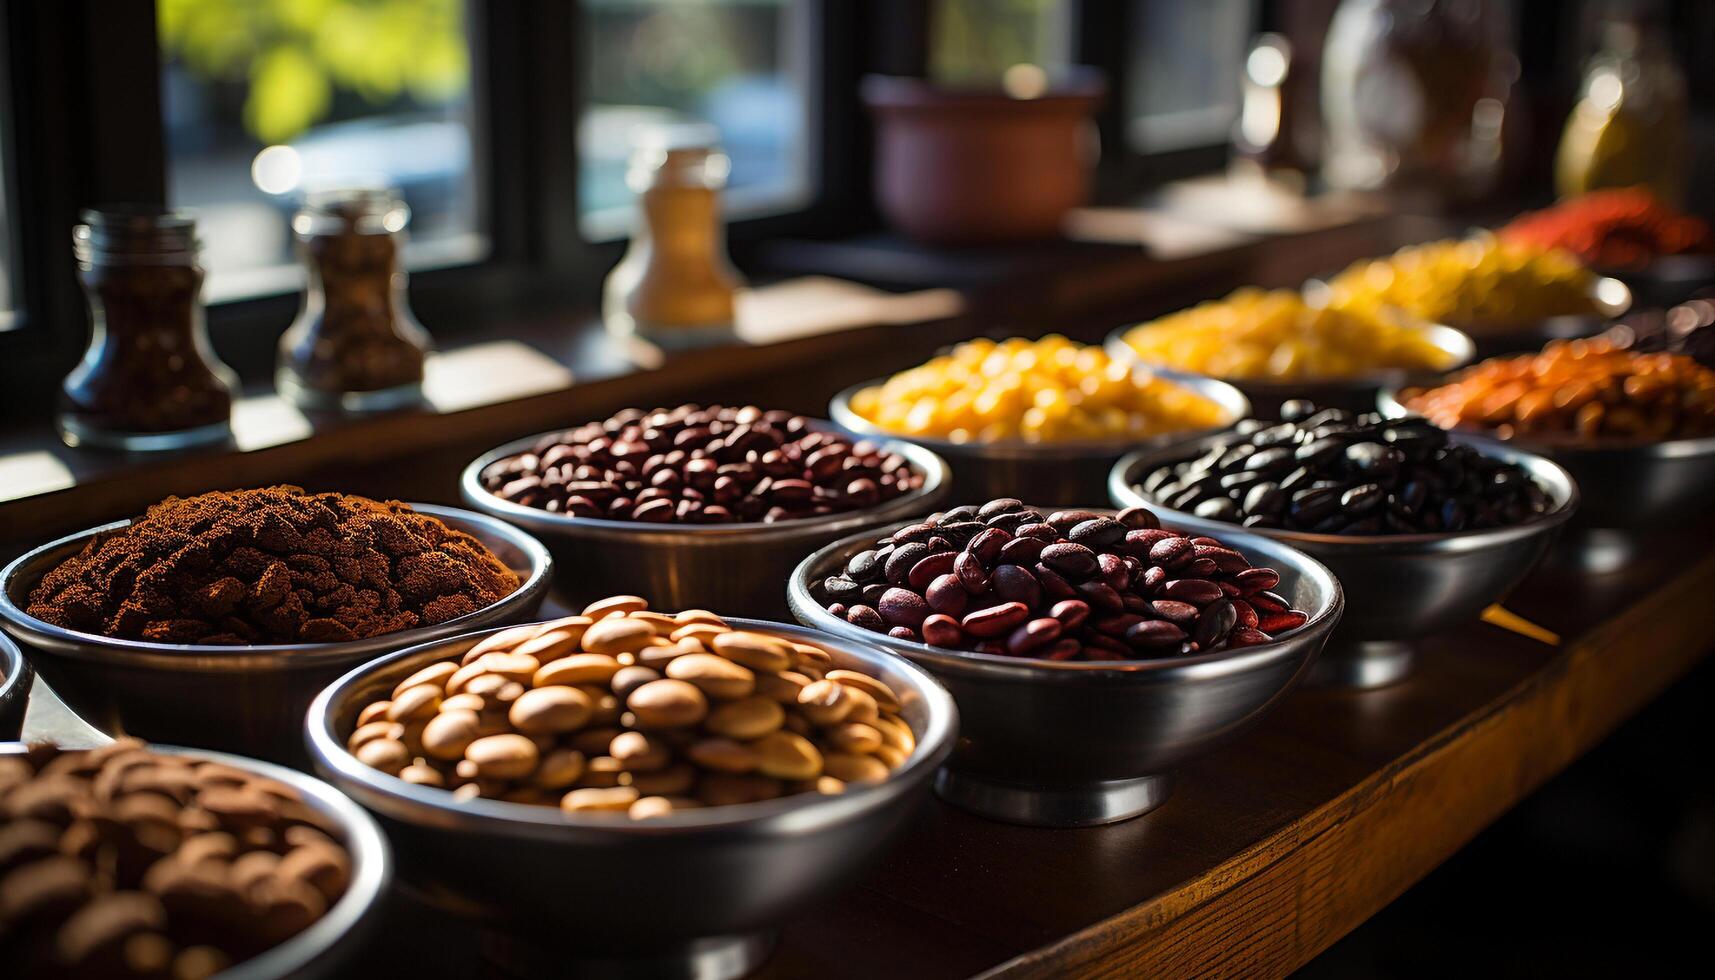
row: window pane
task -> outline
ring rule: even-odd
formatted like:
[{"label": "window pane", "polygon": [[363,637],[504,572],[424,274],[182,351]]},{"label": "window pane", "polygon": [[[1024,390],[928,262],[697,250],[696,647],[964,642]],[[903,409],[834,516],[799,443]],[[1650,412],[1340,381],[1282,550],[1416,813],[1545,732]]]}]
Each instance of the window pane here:
[{"label": "window pane", "polygon": [[802,206],[810,197],[808,53],[808,0],[584,0],[580,36],[587,105],[580,123],[580,197],[586,235],[598,238],[621,234],[627,226],[631,196],[624,183],[626,164],[637,128],[663,123],[703,122],[715,125],[732,163],[725,206],[729,215],[752,215]]},{"label": "window pane", "polygon": [[1128,74],[1131,143],[1138,151],[1153,152],[1226,143],[1238,112],[1243,58],[1253,27],[1253,0],[1134,0],[1132,58]]},{"label": "window pane", "polygon": [[292,290],[300,279],[291,248],[289,218],[306,187],[387,184],[401,192],[413,213],[407,263],[413,267],[454,264],[478,259],[483,252],[472,160],[469,50],[463,0],[158,0],[170,200],[199,212],[210,300]]},{"label": "window pane", "polygon": [[936,81],[957,85],[992,85],[1005,79],[1007,70],[1022,63],[1051,69],[1064,67],[1069,61],[1072,4],[1063,0],[936,0],[932,10],[930,73]]}]

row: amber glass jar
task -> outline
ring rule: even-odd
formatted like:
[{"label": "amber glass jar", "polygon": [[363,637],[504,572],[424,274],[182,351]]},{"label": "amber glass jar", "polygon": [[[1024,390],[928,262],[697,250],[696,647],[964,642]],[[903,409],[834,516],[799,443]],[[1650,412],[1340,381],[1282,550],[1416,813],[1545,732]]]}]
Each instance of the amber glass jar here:
[{"label": "amber glass jar", "polygon": [[65,443],[138,451],[171,450],[229,440],[235,374],[214,356],[208,342],[200,295],[203,278],[193,216],[161,209],[116,207],[82,212],[73,233],[74,251],[91,316],[92,338],[81,362],[63,381],[58,425]]},{"label": "amber glass jar", "polygon": [[626,184],[637,194],[636,222],[628,250],[604,283],[603,318],[610,332],[620,336],[636,336],[666,348],[684,348],[731,343],[735,335],[735,301],[743,281],[728,259],[719,200],[731,166],[728,157],[717,148],[713,127],[690,125],[664,128],[647,134],[631,157]]},{"label": "amber glass jar", "polygon": [[369,189],[313,191],[293,219],[293,230],[308,274],[302,310],[281,339],[276,380],[281,393],[304,408],[351,412],[382,411],[419,401],[430,339],[411,313],[406,294],[406,276],[400,260],[410,209],[390,191]]}]

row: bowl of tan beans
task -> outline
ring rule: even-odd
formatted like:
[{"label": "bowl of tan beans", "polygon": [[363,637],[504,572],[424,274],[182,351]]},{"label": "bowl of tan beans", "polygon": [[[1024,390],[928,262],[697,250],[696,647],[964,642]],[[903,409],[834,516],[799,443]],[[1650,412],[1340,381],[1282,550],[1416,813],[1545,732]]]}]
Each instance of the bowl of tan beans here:
[{"label": "bowl of tan beans", "polygon": [[850,883],[915,811],[952,747],[958,716],[948,693],[921,669],[872,645],[792,626],[722,617],[706,610],[656,612],[637,596],[617,596],[592,603],[577,615],[419,645],[354,670],[319,695],[308,716],[308,744],[318,772],[376,815],[398,846],[401,881],[433,902],[503,934],[519,969],[570,960],[626,963],[628,968],[688,968],[706,959],[753,967],[766,957],[774,930],[812,901]]}]

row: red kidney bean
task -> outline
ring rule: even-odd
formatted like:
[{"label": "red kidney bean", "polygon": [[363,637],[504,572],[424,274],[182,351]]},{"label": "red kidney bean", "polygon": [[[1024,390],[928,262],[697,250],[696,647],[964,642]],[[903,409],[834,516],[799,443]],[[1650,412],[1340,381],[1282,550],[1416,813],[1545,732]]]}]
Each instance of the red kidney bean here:
[{"label": "red kidney bean", "polygon": [[1069,580],[1084,580],[1096,575],[1100,569],[1095,553],[1090,549],[1082,545],[1067,542],[1050,545],[1044,548],[1040,557],[1040,562],[1057,572]]},{"label": "red kidney bean", "polygon": [[964,640],[964,635],[955,618],[949,615],[937,613],[926,618],[921,627],[921,632],[924,642],[933,646],[949,648],[955,648],[961,645]]},{"label": "red kidney bean", "polygon": [[1215,647],[1227,637],[1237,623],[1237,612],[1230,600],[1222,599],[1211,604],[1202,611],[1191,634],[1192,641],[1200,650],[1207,651]]},{"label": "red kidney bean", "polygon": [[922,592],[937,578],[952,571],[956,557],[956,553],[949,551],[929,555],[912,566],[907,576],[907,585],[915,591]]},{"label": "red kidney bean", "polygon": [[1237,648],[1253,646],[1271,642],[1273,638],[1267,634],[1251,627],[1239,626],[1228,635],[1228,648]]},{"label": "red kidney bean", "polygon": [[911,542],[899,546],[888,556],[885,565],[885,579],[896,586],[902,586],[907,584],[910,571],[918,562],[929,556],[930,552],[927,544],[920,542]]},{"label": "red kidney bean", "polygon": [[1275,592],[1266,591],[1247,593],[1247,601],[1257,608],[1259,614],[1285,612],[1291,604]]},{"label": "red kidney bean", "polygon": [[1279,572],[1271,568],[1247,568],[1234,575],[1233,582],[1239,587],[1241,594],[1250,595],[1275,588],[1280,582]]},{"label": "red kidney bean", "polygon": [[1237,615],[1238,627],[1255,629],[1259,622],[1258,614],[1253,606],[1244,600],[1235,598],[1231,600]]},{"label": "red kidney bean", "polygon": [[1175,532],[1159,528],[1147,528],[1129,531],[1124,541],[1124,550],[1128,553],[1142,557],[1147,555],[1154,545],[1163,540],[1174,538],[1178,536]]},{"label": "red kidney bean", "polygon": [[1193,553],[1197,559],[1212,559],[1216,569],[1224,573],[1235,574],[1250,568],[1250,563],[1239,553],[1223,546],[1215,545],[1194,545]]},{"label": "red kidney bean", "polygon": [[1307,622],[1308,617],[1305,613],[1296,611],[1290,611],[1263,615],[1259,614],[1258,628],[1263,632],[1274,635],[1302,626]]},{"label": "red kidney bean", "polygon": [[1091,614],[1091,608],[1088,603],[1078,599],[1065,599],[1055,604],[1050,611],[1050,615],[1061,622],[1065,631],[1075,631],[1083,625]]},{"label": "red kidney bean", "polygon": [[999,558],[1004,547],[1013,540],[1013,536],[1006,531],[996,528],[987,528],[976,535],[965,548],[985,565],[993,565]]},{"label": "red kidney bean", "polygon": [[1059,620],[1052,618],[1039,618],[1028,621],[1014,629],[1010,634],[1007,641],[1008,652],[1015,656],[1026,656],[1041,648],[1057,641],[1062,631],[1062,625]]},{"label": "red kidney bean", "polygon": [[887,631],[889,636],[897,639],[909,642],[920,642],[919,634],[914,630],[908,627],[902,626],[893,626]]},{"label": "red kidney bean", "polygon": [[929,605],[921,595],[903,588],[891,588],[884,592],[876,609],[885,621],[891,625],[915,628],[921,624],[931,611]]},{"label": "red kidney bean", "polygon": [[1005,601],[1016,601],[1033,608],[1041,603],[1043,590],[1035,576],[1025,569],[1015,565],[1003,564],[995,567],[990,574],[990,587],[997,597]]},{"label": "red kidney bean", "polygon": [[1161,526],[1158,517],[1151,511],[1144,507],[1136,506],[1124,509],[1116,515],[1116,519],[1127,528],[1136,530],[1157,529]]},{"label": "red kidney bean", "polygon": [[1147,568],[1138,578],[1137,583],[1139,592],[1147,595],[1157,593],[1167,580],[1167,570],[1158,565]]},{"label": "red kidney bean", "polygon": [[1194,621],[1199,613],[1198,607],[1189,603],[1166,599],[1158,599],[1150,603],[1150,611],[1154,617],[1183,625]]},{"label": "red kidney bean", "polygon": [[1124,607],[1127,612],[1142,614],[1148,611],[1151,602],[1143,596],[1134,592],[1128,591],[1121,594]]},{"label": "red kidney bean", "polygon": [[954,560],[954,573],[958,578],[962,587],[968,592],[974,595],[984,592],[989,587],[989,576],[982,563],[974,553],[968,551],[959,554]]},{"label": "red kidney bean", "polygon": [[969,606],[971,593],[965,589],[955,574],[945,574],[936,578],[925,591],[925,598],[930,608],[937,612],[954,617],[962,615]]},{"label": "red kidney bean", "polygon": [[884,632],[888,627],[887,622],[876,609],[870,606],[861,604],[851,606],[846,614],[847,621],[854,625],[877,632]]},{"label": "red kidney bean", "polygon": [[1133,625],[1125,633],[1126,641],[1135,648],[1146,650],[1155,650],[1177,646],[1185,641],[1187,635],[1178,625],[1162,620],[1146,620]]},{"label": "red kidney bean", "polygon": [[1104,582],[1097,580],[1080,583],[1076,588],[1078,592],[1089,604],[1093,609],[1108,613],[1118,613],[1124,611],[1125,605],[1119,593]]},{"label": "red kidney bean", "polygon": [[1218,585],[1205,579],[1176,579],[1165,582],[1161,591],[1164,597],[1202,606],[1221,598],[1223,594]]},{"label": "red kidney bean", "polygon": [[1061,535],[1052,525],[1045,523],[1022,524],[1015,532],[1016,537],[1034,539],[1042,541],[1046,544],[1050,544],[1060,540]]},{"label": "red kidney bean", "polygon": [[1001,604],[969,613],[961,621],[961,628],[972,635],[984,638],[992,638],[1006,634],[1029,618],[1030,608],[1019,602],[1006,602]]},{"label": "red kidney bean", "polygon": [[1056,598],[1069,598],[1074,597],[1078,594],[1073,586],[1057,572],[1042,563],[1038,562],[1032,569],[1038,581],[1047,595]]},{"label": "red kidney bean", "polygon": [[1038,560],[1047,543],[1038,538],[1026,537],[1018,537],[1013,539],[1000,549],[996,562],[1027,566],[1035,564]]},{"label": "red kidney bean", "polygon": [[1129,585],[1131,578],[1131,573],[1126,563],[1120,556],[1109,553],[1098,554],[1099,573],[1103,582],[1117,592],[1123,590]]},{"label": "red kidney bean", "polygon": [[1193,558],[1188,561],[1181,561],[1172,569],[1180,578],[1212,578],[1217,572],[1217,565],[1212,559],[1204,558]]},{"label": "red kidney bean", "polygon": [[1111,548],[1124,540],[1128,530],[1124,525],[1113,519],[1098,517],[1093,517],[1079,523],[1066,532],[1066,538],[1072,542],[1083,545],[1097,551]]},{"label": "red kidney bean", "polygon": [[1122,636],[1130,628],[1140,622],[1144,621],[1145,617],[1129,613],[1122,614],[1094,617],[1089,620],[1091,626],[1100,633],[1112,636]]},{"label": "red kidney bean", "polygon": [[921,542],[925,543],[935,535],[936,527],[931,523],[918,523],[901,529],[892,536],[895,543],[912,543]]},{"label": "red kidney bean", "polygon": [[1055,643],[1047,652],[1040,655],[1043,659],[1061,661],[1071,660],[1083,651],[1083,645],[1076,640],[1068,638],[1063,638]]},{"label": "red kidney bean", "polygon": [[1180,559],[1190,554],[1193,547],[1188,539],[1181,537],[1171,537],[1159,540],[1150,547],[1147,557],[1152,564],[1164,567],[1171,567]]}]

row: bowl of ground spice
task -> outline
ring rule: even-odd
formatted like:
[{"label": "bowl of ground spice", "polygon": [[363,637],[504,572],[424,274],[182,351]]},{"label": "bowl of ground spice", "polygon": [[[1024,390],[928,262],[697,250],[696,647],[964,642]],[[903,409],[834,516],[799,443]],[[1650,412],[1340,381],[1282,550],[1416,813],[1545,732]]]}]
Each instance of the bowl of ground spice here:
[{"label": "bowl of ground spice", "polygon": [[166,499],[135,519],[108,524],[43,545],[0,570],[0,625],[31,653],[33,666],[76,713],[103,731],[293,763],[303,762],[302,719],[309,702],[323,686],[358,663],[406,646],[529,617],[541,605],[551,576],[552,561],[540,542],[501,521],[451,508],[278,487]]}]

